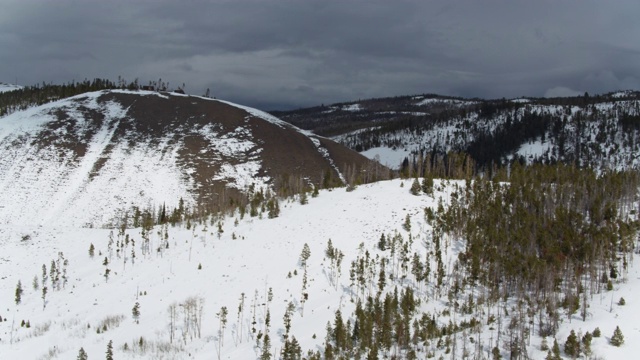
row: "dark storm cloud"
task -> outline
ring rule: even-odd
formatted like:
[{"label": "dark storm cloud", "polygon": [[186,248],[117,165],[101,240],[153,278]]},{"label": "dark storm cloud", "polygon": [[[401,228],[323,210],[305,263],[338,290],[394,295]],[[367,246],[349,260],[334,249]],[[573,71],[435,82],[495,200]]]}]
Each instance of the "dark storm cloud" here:
[{"label": "dark storm cloud", "polygon": [[506,97],[578,94],[587,91],[593,93],[640,87],[640,26],[635,17],[640,11],[640,2],[628,0],[612,1],[454,1],[321,0],[137,1],[0,1],[0,81],[30,84],[46,81],[61,82],[97,77],[139,79],[144,82],[161,78],[174,86],[185,83],[187,92],[201,94],[208,88],[218,97],[268,109],[312,105],[363,98],[431,92],[472,97]]}]

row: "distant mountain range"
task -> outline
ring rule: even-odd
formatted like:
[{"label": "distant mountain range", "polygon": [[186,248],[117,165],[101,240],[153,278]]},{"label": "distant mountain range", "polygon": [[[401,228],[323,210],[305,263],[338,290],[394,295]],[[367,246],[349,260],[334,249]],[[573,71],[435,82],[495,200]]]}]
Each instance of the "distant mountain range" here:
[{"label": "distant mountain range", "polygon": [[480,170],[515,160],[530,163],[551,163],[562,162],[604,169],[637,168],[640,163],[640,91],[621,91],[602,95],[561,98],[526,98],[489,100],[446,97],[430,94],[365,100],[289,111],[271,112],[276,116],[297,126],[327,136],[370,157],[377,155],[390,166],[399,168],[404,158],[415,159],[409,165],[420,169],[419,159],[430,161],[449,152],[465,152],[473,159],[475,168]]}]

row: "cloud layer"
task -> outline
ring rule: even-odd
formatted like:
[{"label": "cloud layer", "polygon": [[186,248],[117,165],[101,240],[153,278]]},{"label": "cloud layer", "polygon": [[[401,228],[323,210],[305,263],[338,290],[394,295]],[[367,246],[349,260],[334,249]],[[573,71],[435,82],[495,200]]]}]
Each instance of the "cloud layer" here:
[{"label": "cloud layer", "polygon": [[139,79],[143,82],[160,78],[175,86],[185,83],[187,92],[201,95],[208,87],[215,96],[265,109],[288,108],[374,97],[427,93],[492,98],[602,92],[640,87],[640,24],[634,16],[640,12],[640,3],[634,0],[602,1],[523,1],[472,0],[450,1],[325,0],[109,1],[24,1],[0,0],[3,10],[0,14],[0,81],[32,84],[44,81],[56,83],[98,77]]}]

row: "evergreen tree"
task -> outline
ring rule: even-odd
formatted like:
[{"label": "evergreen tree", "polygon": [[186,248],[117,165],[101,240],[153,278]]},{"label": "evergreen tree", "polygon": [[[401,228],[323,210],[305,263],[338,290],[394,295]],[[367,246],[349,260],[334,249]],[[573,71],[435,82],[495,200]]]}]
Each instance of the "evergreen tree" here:
[{"label": "evergreen tree", "polygon": [[379,250],[384,251],[386,250],[386,239],[384,234],[383,232],[378,243],[378,248]]},{"label": "evergreen tree", "polygon": [[554,339],[554,343],[552,348],[553,360],[561,360],[560,351],[560,349],[558,343],[556,339]]},{"label": "evergreen tree", "polygon": [[272,356],[270,350],[271,352],[271,349],[270,338],[268,334],[265,334],[264,337],[263,342],[263,346],[262,351],[260,356],[260,360],[270,360]]},{"label": "evergreen tree", "polygon": [[430,177],[425,177],[422,182],[422,190],[425,194],[430,195],[432,195],[433,191],[433,179]]},{"label": "evergreen tree", "polygon": [[113,360],[113,342],[114,341],[110,340],[107,346],[106,356],[106,360]]},{"label": "evergreen tree", "polygon": [[78,354],[77,359],[78,360],[88,360],[88,356],[85,350],[81,347]]},{"label": "evergreen tree", "polygon": [[303,248],[300,257],[300,262],[302,266],[302,267],[306,269],[307,265],[307,262],[310,257],[311,254],[309,246],[306,242],[303,246]]},{"label": "evergreen tree", "polygon": [[39,282],[37,274],[36,276],[35,274],[32,282],[32,286],[35,291],[39,290]]},{"label": "evergreen tree", "polygon": [[421,190],[421,186],[417,178],[415,178],[410,189],[410,193],[415,196],[419,195]]},{"label": "evergreen tree", "polygon": [[46,306],[46,297],[48,290],[48,289],[45,285],[42,289],[42,295],[41,297],[43,301],[43,310]]},{"label": "evergreen tree", "polygon": [[139,323],[140,311],[140,305],[137,301],[132,309],[132,316],[136,323]]},{"label": "evergreen tree", "polygon": [[570,335],[568,336],[566,341],[564,345],[564,350],[566,354],[574,358],[578,356],[580,352],[580,343],[576,335],[574,330],[571,330]]},{"label": "evergreen tree", "polygon": [[21,282],[19,279],[15,292],[15,299],[16,305],[19,305],[21,303],[21,299],[23,292]]},{"label": "evergreen tree", "polygon": [[592,353],[591,347],[592,337],[591,333],[588,332],[583,336],[582,341],[582,350],[585,355],[586,355],[588,359],[591,355]]},{"label": "evergreen tree", "polygon": [[347,335],[340,310],[337,310],[335,314],[333,331],[332,333],[334,342],[336,346],[336,350],[340,351],[340,350],[344,349],[344,345],[346,340]]},{"label": "evergreen tree", "polygon": [[611,345],[618,347],[622,345],[624,342],[624,337],[618,325],[616,328],[610,340]]},{"label": "evergreen tree", "polygon": [[405,221],[402,226],[403,226],[403,229],[409,232],[410,232],[411,228],[411,223],[410,216],[408,213],[405,218]]}]

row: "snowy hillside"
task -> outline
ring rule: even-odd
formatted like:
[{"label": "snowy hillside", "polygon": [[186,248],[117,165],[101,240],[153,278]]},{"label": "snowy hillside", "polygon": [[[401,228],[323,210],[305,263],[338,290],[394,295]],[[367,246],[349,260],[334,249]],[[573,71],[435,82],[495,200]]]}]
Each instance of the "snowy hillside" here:
[{"label": "snowy hillside", "polygon": [[213,207],[241,194],[252,186],[269,186],[273,192],[281,174],[287,174],[296,180],[304,179],[307,184],[319,184],[323,175],[343,180],[344,165],[359,167],[369,162],[365,158],[328,140],[298,129],[264,112],[227,102],[179,94],[142,91],[111,90],[87,93],[14,113],[0,118],[0,224],[62,224],[99,227],[119,223],[127,212],[131,215],[134,207],[155,212],[159,207],[177,208],[181,199],[188,205],[207,202]]},{"label": "snowy hillside", "polygon": [[[163,200],[175,199],[176,203],[181,197],[188,201],[192,200],[188,192],[188,183],[181,180],[182,173],[175,165],[176,151],[168,151],[165,155],[151,147],[149,143],[137,143],[133,149],[119,146],[112,149],[109,163],[104,168],[105,175],[95,179],[90,178],[91,172],[112,139],[118,122],[127,120],[127,110],[115,102],[98,104],[96,100],[100,92],[45,105],[13,114],[0,120],[0,144],[3,154],[0,164],[0,185],[2,189],[0,213],[1,223],[44,224],[54,221],[81,226],[107,224],[117,216],[118,207],[128,210],[129,205],[147,206]],[[54,146],[41,148],[33,146],[36,141],[34,135],[56,119],[50,109],[66,109],[78,125],[78,134],[68,134],[67,127],[59,127],[52,135],[63,141],[65,136],[90,137],[85,155],[75,163],[73,150],[62,151]],[[92,134],[90,122],[79,109],[79,105],[105,114],[104,124]],[[78,215],[78,208],[86,210]],[[22,146],[15,146],[18,141]]]},{"label": "snowy hillside", "polygon": [[17,85],[1,83],[0,81],[0,93],[12,91],[21,89],[24,87]]},{"label": "snowy hillside", "polygon": [[479,168],[485,168],[515,159],[530,163],[550,163],[563,162],[601,169],[609,168],[622,169],[640,166],[640,94],[636,91],[621,91],[590,97],[558,98],[528,98],[491,100],[450,98],[432,95],[410,96],[365,100],[357,102],[275,113],[283,119],[297,125],[331,137],[335,140],[371,158],[378,156],[382,163],[397,169],[405,158],[439,155],[449,152],[462,152],[469,154]]},{"label": "snowy hillside", "polygon": [[[531,104],[493,115],[487,119],[477,112],[471,112],[466,115],[452,117],[446,121],[431,125],[419,131],[411,129],[401,130],[380,136],[377,141],[387,145],[368,149],[362,153],[370,157],[380,154],[381,158],[388,159],[388,164],[398,168],[404,156],[415,155],[436,149],[441,152],[456,151],[465,151],[475,155],[475,151],[484,150],[489,144],[473,147],[477,142],[490,141],[497,143],[505,143],[499,136],[515,138],[522,130],[514,128],[513,123],[530,121],[539,123],[545,121],[542,132],[509,149],[502,150],[502,159],[522,158],[528,162],[554,162],[561,159],[572,159],[585,166],[621,169],[640,166],[640,159],[638,155],[640,134],[637,129],[622,122],[627,118],[636,118],[639,114],[640,100],[604,102],[587,107]],[[335,139],[355,149],[358,138],[364,138],[361,130],[355,136],[343,135]],[[558,126],[548,124],[558,122]]]},{"label": "snowy hillside", "polygon": [[[410,181],[395,180],[360,186],[350,193],[341,189],[322,191],[306,205],[289,201],[282,204],[280,218],[243,217],[238,213],[185,227],[157,226],[145,234],[139,229],[108,230],[45,226],[6,225],[0,228],[0,318],[0,354],[6,359],[74,359],[82,346],[91,359],[104,357],[109,342],[113,341],[114,359],[254,359],[260,357],[266,333],[271,339],[270,353],[280,354],[285,332],[296,338],[304,352],[324,349],[326,323],[334,324],[336,310],[353,325],[354,297],[361,292],[375,294],[377,273],[373,283],[365,286],[353,285],[349,270],[351,262],[370,261],[375,265],[385,253],[379,250],[380,234],[403,238],[410,250],[424,257],[429,251],[435,270],[434,247],[424,215],[426,207],[435,209],[439,203],[446,205],[462,182],[435,182],[433,196],[409,194]],[[636,321],[637,303],[640,299],[640,269],[634,260],[624,281],[615,283],[614,290],[593,296],[587,320],[583,322],[577,314],[562,318],[556,338],[562,344],[572,329],[585,333],[599,327],[604,337],[594,339],[591,347],[594,358],[630,359],[640,351],[640,330]],[[462,358],[463,350],[489,359],[501,331],[505,343],[510,315],[499,315],[502,306],[515,317],[516,304],[506,303],[490,310],[475,329],[456,336],[458,358]],[[416,288],[420,311],[436,314],[437,325],[470,320],[470,316],[453,313],[446,295],[438,295],[433,282]],[[447,282],[454,282],[453,262],[465,246],[452,237],[443,248]],[[434,340],[420,346],[424,351],[417,356],[424,359],[426,352],[449,359],[451,344],[444,346]],[[546,353],[540,350],[541,337],[533,335],[529,341],[528,354],[535,359],[542,359]],[[608,340],[617,325],[624,331],[625,342],[622,347],[610,346]],[[398,278],[387,281],[386,291],[413,284],[413,279]],[[327,254],[329,240],[341,260],[337,265]],[[306,243],[310,249],[306,267],[300,260]],[[16,304],[16,287],[20,281],[22,290],[20,304]],[[621,296],[627,301],[625,306],[614,305]],[[290,319],[290,332],[283,321],[287,312]],[[499,322],[490,323],[490,314],[498,314]],[[264,324],[269,313],[270,326]],[[396,270],[389,264],[390,275]]]}]

